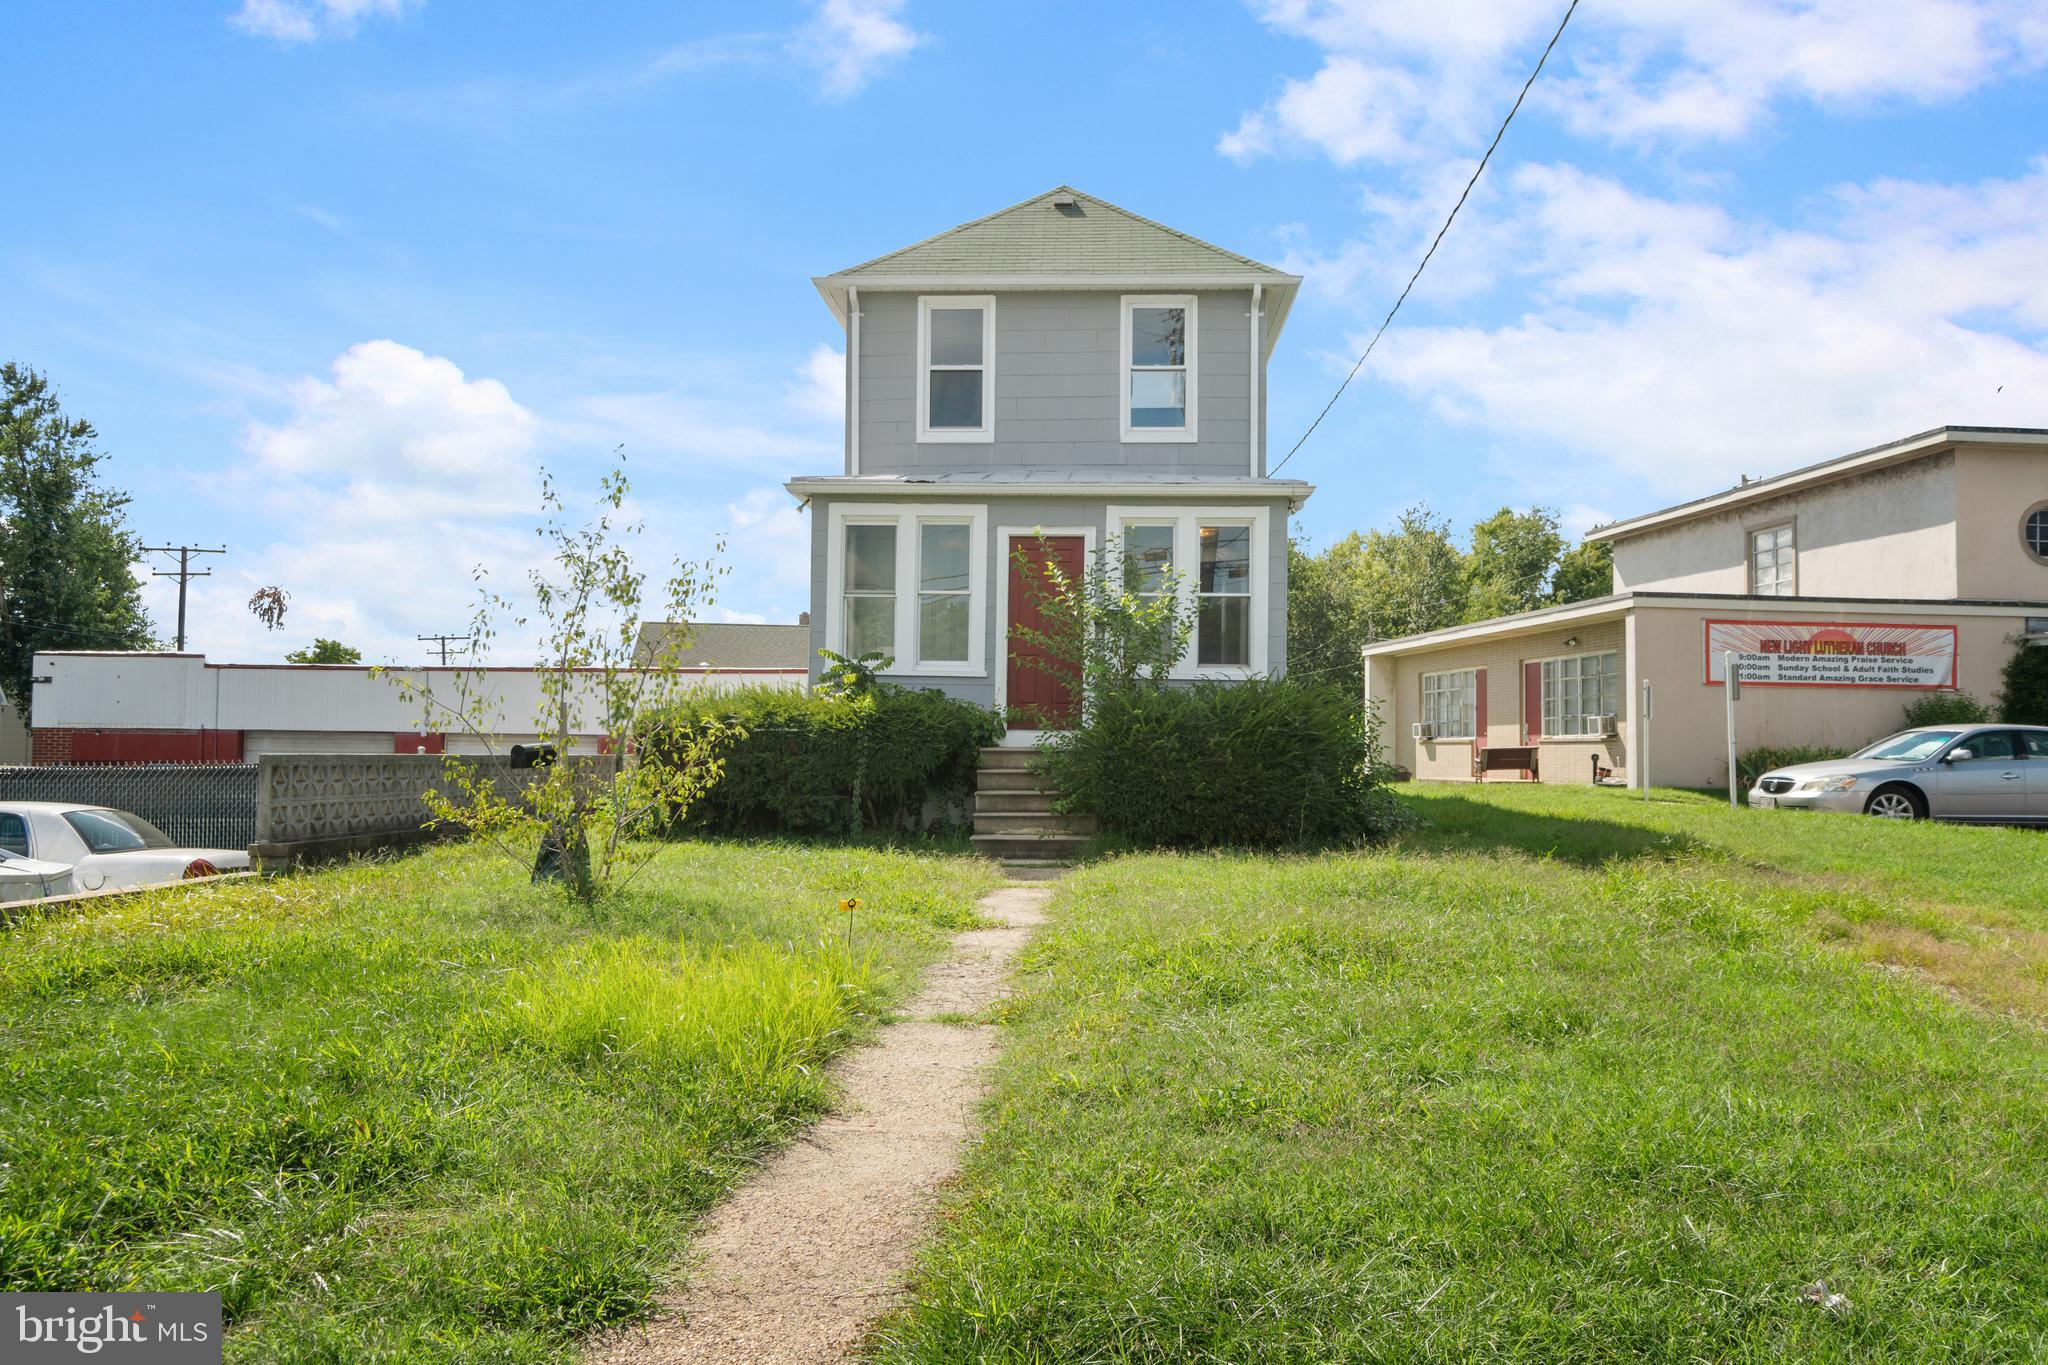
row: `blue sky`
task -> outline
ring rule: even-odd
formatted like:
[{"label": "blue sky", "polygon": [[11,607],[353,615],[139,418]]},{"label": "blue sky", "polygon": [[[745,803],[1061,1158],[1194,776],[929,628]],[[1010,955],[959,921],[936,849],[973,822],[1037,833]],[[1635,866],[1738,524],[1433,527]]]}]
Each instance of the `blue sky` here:
[{"label": "blue sky", "polygon": [[[0,223],[0,353],[48,371],[74,411],[95,421],[144,535],[229,545],[193,598],[192,645],[219,659],[271,659],[319,633],[382,657],[417,658],[414,634],[463,628],[476,563],[509,582],[530,562],[537,467],[588,489],[614,446],[625,446],[651,559],[730,541],[723,615],[786,621],[807,605],[804,527],[780,481],[839,466],[839,330],[808,280],[1065,182],[1308,278],[1271,368],[1273,448],[1293,444],[1401,286],[1562,10],[1553,0],[1221,3],[942,5],[925,0],[577,7],[445,0],[189,0],[175,5],[39,5],[13,15],[0,61],[0,111],[16,138],[15,195]],[[1790,0],[1590,0],[1407,309],[1353,389],[1288,469],[1320,486],[1296,528],[1318,544],[1424,501],[1462,525],[1506,503],[1559,507],[1573,528],[1946,422],[2048,426],[2048,12],[2027,0],[1801,3]],[[275,581],[293,594],[285,630],[266,635],[241,606],[251,589]]]}]

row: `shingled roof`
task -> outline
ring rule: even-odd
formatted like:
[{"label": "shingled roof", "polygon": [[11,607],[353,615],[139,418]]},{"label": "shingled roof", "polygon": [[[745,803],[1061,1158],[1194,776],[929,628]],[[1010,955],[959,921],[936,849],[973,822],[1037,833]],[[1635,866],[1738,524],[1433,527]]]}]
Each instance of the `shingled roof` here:
[{"label": "shingled roof", "polygon": [[1147,219],[1117,205],[1063,185],[914,244],[813,280],[833,311],[844,321],[848,285],[876,289],[1103,287],[1241,287],[1258,282],[1273,290],[1282,315],[1300,278]]},{"label": "shingled roof", "polygon": [[665,663],[678,668],[805,670],[810,656],[810,626],[806,624],[705,623],[642,622],[636,646],[636,663],[646,665],[670,645],[679,629],[688,631],[687,641]]}]

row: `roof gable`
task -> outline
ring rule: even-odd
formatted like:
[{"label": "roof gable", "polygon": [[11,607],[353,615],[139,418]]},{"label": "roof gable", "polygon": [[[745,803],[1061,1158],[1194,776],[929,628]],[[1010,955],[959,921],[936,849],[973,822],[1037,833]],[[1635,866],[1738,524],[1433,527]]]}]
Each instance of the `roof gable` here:
[{"label": "roof gable", "polygon": [[[826,277],[856,284],[880,283],[889,277],[1098,276],[1109,279],[1225,276],[1291,284],[1298,278],[1203,241],[1066,186],[1058,188]],[[1054,197],[1072,198],[1071,207],[1055,207]]]}]

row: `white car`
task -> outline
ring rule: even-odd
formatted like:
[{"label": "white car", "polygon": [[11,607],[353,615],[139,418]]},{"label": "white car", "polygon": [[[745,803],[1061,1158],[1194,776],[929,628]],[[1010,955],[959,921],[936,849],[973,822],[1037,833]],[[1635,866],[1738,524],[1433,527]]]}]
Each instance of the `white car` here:
[{"label": "white car", "polygon": [[69,894],[74,890],[72,869],[69,865],[32,859],[7,850],[0,850],[0,905]]},{"label": "white car", "polygon": [[250,868],[247,851],[178,847],[167,835],[139,816],[112,808],[47,801],[0,802],[0,850],[29,859],[69,866],[76,892],[109,891]]}]

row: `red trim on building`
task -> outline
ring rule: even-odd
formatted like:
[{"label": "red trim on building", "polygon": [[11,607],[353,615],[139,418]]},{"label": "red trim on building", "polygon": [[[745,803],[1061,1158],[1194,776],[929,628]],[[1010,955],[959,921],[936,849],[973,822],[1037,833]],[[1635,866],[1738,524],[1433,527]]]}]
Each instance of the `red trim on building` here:
[{"label": "red trim on building", "polygon": [[436,733],[395,732],[393,736],[393,754],[415,754],[422,753],[438,755],[445,752],[445,733]]},{"label": "red trim on building", "polygon": [[1524,745],[1539,742],[1542,735],[1541,689],[1542,685],[1541,661],[1529,661],[1523,665],[1523,697],[1522,732]]},{"label": "red trim on building", "polygon": [[40,728],[33,730],[31,762],[39,765],[177,763],[241,763],[243,734],[239,731],[206,729],[182,730]]},{"label": "red trim on building", "polygon": [[1487,746],[1488,729],[1487,710],[1487,669],[1482,667],[1476,670],[1475,693],[1475,732],[1474,741],[1476,750],[1483,751]]}]

